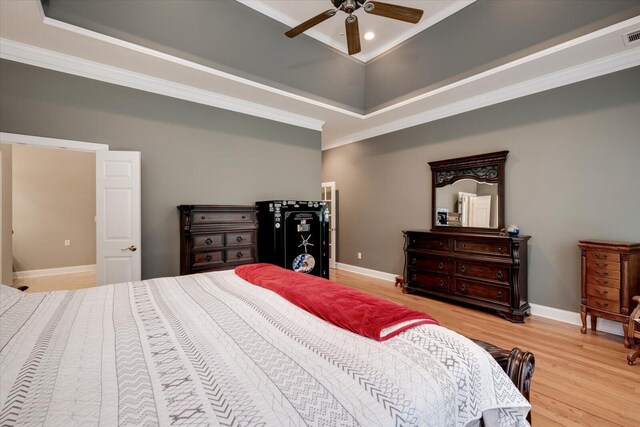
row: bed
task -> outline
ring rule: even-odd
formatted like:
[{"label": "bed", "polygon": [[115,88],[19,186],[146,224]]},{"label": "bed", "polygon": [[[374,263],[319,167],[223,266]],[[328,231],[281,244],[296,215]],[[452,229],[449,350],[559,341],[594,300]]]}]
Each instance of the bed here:
[{"label": "bed", "polygon": [[156,279],[78,290],[28,294],[0,285],[0,425],[129,425],[346,426],[409,425],[432,426],[464,425],[526,426],[529,410],[528,391],[534,363],[531,354],[515,349],[510,352],[481,342],[477,343],[436,324],[419,324],[381,342],[333,325],[270,290],[250,283],[231,271]]}]

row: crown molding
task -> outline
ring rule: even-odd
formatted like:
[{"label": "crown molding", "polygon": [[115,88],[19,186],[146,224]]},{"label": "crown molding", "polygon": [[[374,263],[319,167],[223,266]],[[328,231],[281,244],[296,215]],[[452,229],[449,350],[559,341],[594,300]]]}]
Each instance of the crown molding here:
[{"label": "crown molding", "polygon": [[9,143],[54,148],[63,148],[78,151],[93,152],[109,150],[109,144],[104,144],[87,142],[72,140],[61,139],[45,137],[29,135],[0,132],[0,141],[3,143]]},{"label": "crown molding", "polygon": [[629,51],[625,51],[553,73],[532,79],[460,101],[449,104],[378,126],[369,128],[323,144],[323,151],[356,142],[419,125],[507,101],[578,82],[640,65],[640,47]]},{"label": "crown molding", "polygon": [[114,84],[223,109],[318,131],[322,130],[324,121],[265,106],[260,104],[239,99],[145,75],[55,52],[6,39],[0,37],[0,58],[23,63],[52,70]]}]

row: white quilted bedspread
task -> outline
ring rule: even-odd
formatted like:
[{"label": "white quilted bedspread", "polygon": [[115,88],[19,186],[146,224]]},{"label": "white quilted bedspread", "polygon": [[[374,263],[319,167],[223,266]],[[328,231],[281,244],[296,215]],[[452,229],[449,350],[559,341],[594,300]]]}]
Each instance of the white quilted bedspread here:
[{"label": "white quilted bedspread", "polygon": [[272,292],[245,282],[230,271],[105,286],[84,290],[26,294],[1,286],[0,299],[0,425],[104,426],[149,425],[317,426],[384,425],[454,426],[477,425],[482,417],[488,426],[524,426],[529,405],[490,355],[467,339],[442,327],[431,325],[419,326],[381,343],[338,328],[302,310]]}]

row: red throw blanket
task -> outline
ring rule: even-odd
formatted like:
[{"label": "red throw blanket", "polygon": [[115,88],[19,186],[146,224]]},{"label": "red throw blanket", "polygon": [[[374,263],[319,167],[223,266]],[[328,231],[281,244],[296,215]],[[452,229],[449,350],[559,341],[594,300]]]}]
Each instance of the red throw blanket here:
[{"label": "red throw blanket", "polygon": [[377,297],[372,296],[322,278],[292,271],[270,264],[250,264],[236,267],[235,272],[238,276],[253,284],[273,291],[297,306],[337,326],[379,341],[384,341],[408,329],[421,324],[439,324],[431,316]]}]

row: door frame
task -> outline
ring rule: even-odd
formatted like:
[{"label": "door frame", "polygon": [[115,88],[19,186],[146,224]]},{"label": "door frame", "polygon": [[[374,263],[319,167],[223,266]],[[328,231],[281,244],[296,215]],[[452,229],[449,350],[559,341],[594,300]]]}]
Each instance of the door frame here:
[{"label": "door frame", "polygon": [[[325,188],[329,188],[331,193],[331,197],[329,213],[329,228],[330,240],[329,245],[330,249],[329,260],[329,267],[335,269],[336,267],[336,249],[337,245],[336,234],[337,209],[336,196],[336,181],[321,182],[321,190],[326,192]],[[326,201],[324,197],[322,201]]]},{"label": "door frame", "polygon": [[[94,143],[81,141],[61,139],[30,135],[0,132],[0,142],[10,144],[17,144],[53,148],[58,148],[76,151],[90,152],[107,151],[109,150],[109,145],[105,144]],[[97,247],[98,242],[96,242]]]}]

